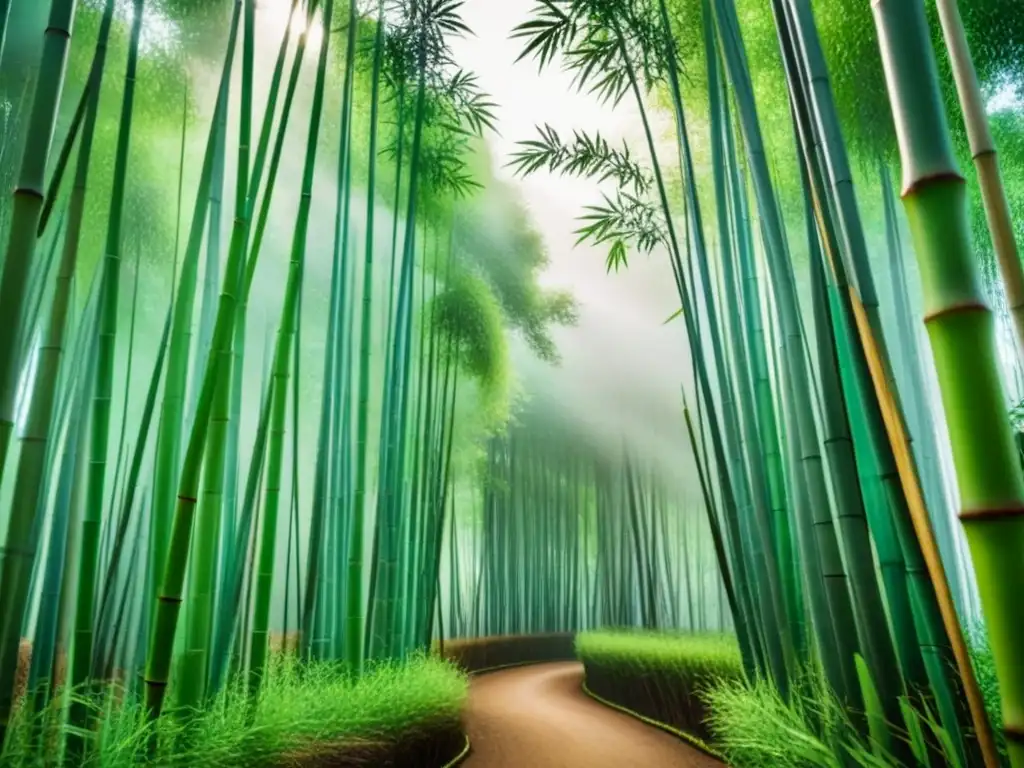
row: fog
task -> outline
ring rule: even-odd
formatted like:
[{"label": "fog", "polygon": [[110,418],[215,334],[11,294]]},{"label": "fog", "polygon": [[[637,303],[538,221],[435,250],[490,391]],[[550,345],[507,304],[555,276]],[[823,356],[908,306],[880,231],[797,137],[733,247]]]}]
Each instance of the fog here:
[{"label": "fog", "polygon": [[508,39],[513,27],[527,18],[533,0],[465,0],[463,18],[476,35],[455,41],[453,47],[459,65],[478,74],[482,86],[499,105],[499,136],[488,137],[495,157],[495,175],[516,184],[546,245],[550,262],[543,281],[572,292],[580,306],[577,326],[557,329],[554,334],[562,359],[558,367],[540,363],[520,344],[514,346],[514,366],[524,393],[536,406],[560,410],[596,441],[621,444],[623,437],[643,456],[661,465],[674,478],[690,480],[693,476],[681,407],[680,384],[692,377],[682,321],[663,324],[680,307],[667,255],[657,251],[650,256],[632,254],[628,269],[607,275],[604,250],[576,243],[577,218],[585,205],[601,202],[599,189],[593,182],[541,173],[518,180],[506,165],[520,140],[534,138],[536,125],[549,124],[565,136],[575,129],[598,131],[613,144],[625,139],[642,154],[640,117],[628,98],[614,109],[572,89],[571,77],[552,65],[541,74],[530,59],[515,64],[522,42]]},{"label": "fog", "polygon": [[[546,123],[567,134],[575,128],[597,131],[612,142],[629,141],[643,158],[639,118],[628,98],[614,110],[574,91],[568,76],[553,67],[541,75],[530,60],[514,64],[520,43],[508,39],[512,27],[527,17],[532,0],[467,0],[461,12],[474,36],[452,42],[458,65],[477,74],[482,88],[499,104],[497,134],[488,135],[495,177],[516,189],[545,245],[550,263],[541,278],[544,287],[569,291],[578,303],[578,324],[551,331],[561,359],[558,364],[542,363],[516,331],[509,332],[513,409],[557,412],[566,429],[586,442],[581,451],[619,452],[624,442],[641,462],[655,464],[690,506],[700,500],[681,411],[680,385],[692,377],[682,322],[664,323],[679,307],[666,254],[631,255],[628,269],[607,275],[604,249],[575,244],[577,219],[585,205],[600,202],[600,188],[591,181],[541,175],[517,180],[506,166],[519,140],[533,137],[536,125]],[[140,70],[138,115],[132,134],[115,370],[116,392],[130,392],[126,411],[127,451],[131,451],[170,298],[172,263],[183,254],[227,35],[210,37],[202,56],[183,57],[173,26],[151,8],[145,17],[144,52],[158,69],[161,55],[183,69],[183,81],[163,71],[173,90],[154,94],[154,70]],[[280,315],[302,178],[317,49],[323,30],[311,34],[276,184],[267,233],[249,301],[239,442],[240,489],[255,436],[264,374]],[[305,528],[313,479],[335,222],[340,89],[331,89],[325,103],[308,236],[302,305],[300,389],[304,397],[299,426],[299,475]],[[262,0],[257,11],[254,115],[262,115],[281,34],[287,21],[288,0]],[[239,72],[237,53],[225,162],[220,271],[226,259],[234,208]],[[377,202],[375,231],[376,296],[387,282],[393,216],[388,206]],[[80,259],[82,299],[100,259],[105,226],[98,217],[89,226]],[[177,217],[182,103],[186,96],[193,106],[186,127],[177,258],[166,225]],[[367,199],[358,173],[351,200],[352,248],[361,253]],[[81,87],[71,67],[55,141],[61,142]],[[385,354],[384,301],[375,312],[374,379],[380,381]],[[135,279],[139,285],[132,368],[125,383]],[[460,412],[473,420],[474,388],[460,385]],[[95,33],[83,24],[75,55],[89,57]],[[120,94],[121,63],[111,67],[103,88]],[[371,402],[371,442],[376,440],[380,394],[376,386]],[[109,190],[92,180],[97,213],[109,202]],[[116,124],[120,99],[116,96],[104,102],[104,119]],[[121,433],[121,401],[111,422],[111,436]],[[198,338],[202,292],[196,294],[194,338]],[[128,22],[130,3],[119,4],[119,21]],[[156,420],[151,429],[147,463],[152,460]],[[283,484],[291,483],[291,461],[285,461]],[[194,404],[196,380],[192,380],[185,404]],[[205,246],[199,266],[200,287],[206,267]],[[286,536],[279,536],[282,558]]]}]

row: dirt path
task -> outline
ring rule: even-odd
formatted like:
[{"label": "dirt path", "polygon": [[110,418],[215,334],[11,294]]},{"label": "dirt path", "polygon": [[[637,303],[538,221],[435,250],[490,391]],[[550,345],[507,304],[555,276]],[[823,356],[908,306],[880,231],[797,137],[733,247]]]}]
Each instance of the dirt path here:
[{"label": "dirt path", "polygon": [[556,663],[523,667],[481,675],[472,681],[467,722],[473,752],[464,764],[470,768],[723,768],[723,764],[668,734],[594,701],[582,691],[582,666],[577,663]]}]

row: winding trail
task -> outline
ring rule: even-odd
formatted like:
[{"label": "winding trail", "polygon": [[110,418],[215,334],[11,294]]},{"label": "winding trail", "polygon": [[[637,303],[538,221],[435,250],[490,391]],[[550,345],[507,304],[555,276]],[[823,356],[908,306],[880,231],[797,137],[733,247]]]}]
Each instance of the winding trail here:
[{"label": "winding trail", "polygon": [[567,662],[535,665],[488,673],[475,677],[472,682],[466,724],[473,751],[463,765],[472,768],[724,768],[722,763],[669,734],[594,701],[582,691],[582,664]]}]

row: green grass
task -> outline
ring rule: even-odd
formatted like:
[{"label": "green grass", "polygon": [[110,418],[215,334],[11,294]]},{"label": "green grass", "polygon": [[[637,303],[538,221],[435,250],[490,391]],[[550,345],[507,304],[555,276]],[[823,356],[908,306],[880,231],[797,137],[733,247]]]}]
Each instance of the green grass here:
[{"label": "green grass", "polygon": [[[770,682],[721,681],[707,690],[704,697],[715,742],[733,768],[845,768],[850,765],[877,768],[907,765],[893,757],[890,750],[871,744],[858,734],[847,712],[826,685],[819,671],[809,667],[795,680],[794,695],[788,703]],[[908,741],[918,766],[924,748],[923,737],[930,734],[941,747],[946,765],[958,768],[963,765],[934,713],[922,712],[904,698],[901,703],[905,722],[891,726],[893,738]],[[975,624],[967,632],[970,653],[989,717],[996,726],[999,722],[999,691],[985,630]],[[1003,764],[1008,766],[1004,737],[997,726],[995,732]]]},{"label": "green grass", "polygon": [[611,667],[633,671],[662,673],[673,676],[706,679],[742,676],[742,663],[735,639],[731,635],[711,634],[690,634],[667,632],[629,631],[595,631],[578,634],[576,640],[576,650],[578,658]]},{"label": "green grass", "polygon": [[585,664],[587,688],[599,697],[686,734],[702,745],[713,742],[705,722],[707,715],[702,696],[706,690],[720,681],[740,682],[744,674],[739,649],[734,637],[720,634],[688,634],[665,632],[626,631],[597,631],[577,634],[576,649],[578,658]]},{"label": "green grass", "polygon": [[[460,716],[468,694],[468,679],[456,666],[435,658],[417,657],[403,664],[381,664],[355,683],[329,662],[301,665],[290,657],[276,657],[255,707],[247,699],[244,679],[233,683],[205,709],[192,718],[164,717],[157,722],[160,749],[152,763],[164,766],[247,766],[300,764],[323,753],[344,758],[333,765],[379,765],[380,756],[393,747],[420,740],[425,743],[435,736],[448,741],[461,733]],[[145,755],[150,730],[142,703],[136,696],[109,691],[99,716],[98,744],[82,768],[118,768],[136,764]],[[53,763],[53,755],[32,747],[31,737],[46,720],[49,712],[29,714],[23,709],[17,716],[14,730],[1,761],[6,768],[31,768]],[[454,756],[454,751],[438,758],[437,765]]]},{"label": "green grass", "polygon": [[807,673],[794,680],[793,696],[789,702],[784,701],[773,684],[767,680],[722,682],[707,689],[703,696],[709,712],[709,724],[718,746],[735,768],[807,768],[813,766],[841,768],[843,764],[837,757],[843,745],[856,746],[858,752],[863,752],[863,745],[855,742],[854,730],[841,706],[824,684],[819,674]]}]

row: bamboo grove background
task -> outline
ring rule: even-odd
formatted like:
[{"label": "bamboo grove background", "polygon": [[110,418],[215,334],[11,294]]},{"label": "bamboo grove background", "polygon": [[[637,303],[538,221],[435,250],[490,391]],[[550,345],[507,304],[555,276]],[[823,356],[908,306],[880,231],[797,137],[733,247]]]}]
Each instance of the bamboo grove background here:
[{"label": "bamboo grove background", "polygon": [[[1021,618],[1024,479],[1018,454],[1024,285],[1015,242],[1020,236],[1024,23],[1007,0],[874,3],[858,0],[539,0],[513,32],[525,66],[568,68],[581,91],[638,115],[642,140],[621,145],[582,127],[570,136],[542,123],[511,160],[517,174],[559,173],[591,179],[596,193],[575,234],[606,250],[609,273],[626,268],[637,252],[657,255],[672,273],[693,379],[681,382],[679,413],[691,462],[673,473],[629,443],[596,446],[528,405],[509,366],[512,335],[543,361],[558,362],[552,328],[575,321],[573,298],[538,287],[547,254],[515,189],[495,178],[486,138],[499,128],[500,108],[453,59],[451,40],[469,33],[457,0],[294,0],[273,32],[253,0],[61,0],[0,3],[4,135],[0,171],[13,194],[1,211],[6,247],[0,284],[0,498],[5,534],[0,571],[0,738],[26,690],[35,709],[68,703],[65,754],[72,762],[90,751],[96,696],[114,679],[145,701],[149,717],[202,707],[232,679],[256,694],[265,683],[272,633],[303,658],[335,660],[352,676],[378,660],[401,659],[443,637],[561,631],[597,626],[735,630],[748,675],[770,681],[785,698],[805,667],[814,664],[863,730],[901,756],[892,727],[906,702],[935,714],[964,765],[1024,764],[1024,668],[1015,634]],[[994,724],[983,710],[962,629],[981,620],[992,645],[1004,708]]]}]

